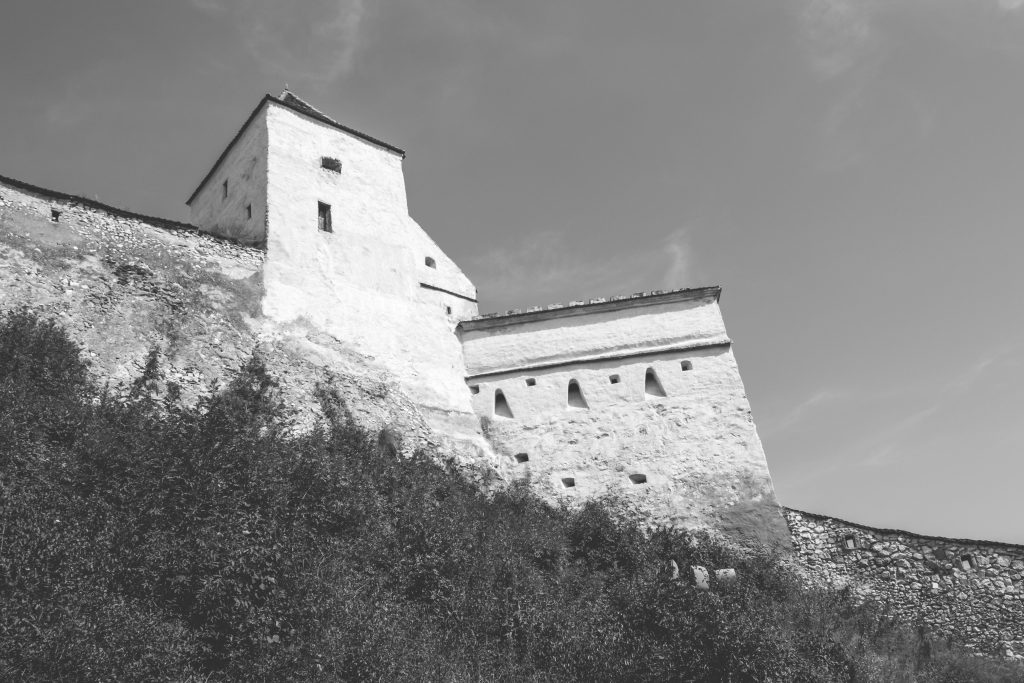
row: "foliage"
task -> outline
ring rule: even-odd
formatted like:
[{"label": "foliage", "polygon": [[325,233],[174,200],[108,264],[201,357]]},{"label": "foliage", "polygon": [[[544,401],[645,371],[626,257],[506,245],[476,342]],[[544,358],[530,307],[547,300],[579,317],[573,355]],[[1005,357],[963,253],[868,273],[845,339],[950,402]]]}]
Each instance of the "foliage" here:
[{"label": "foliage", "polygon": [[[7,680],[159,680],[178,681],[259,680],[954,681],[1024,680],[1019,670],[932,645],[923,635],[900,628],[844,592],[803,590],[778,556],[766,551],[737,552],[703,536],[666,529],[647,531],[609,502],[591,502],[577,510],[549,506],[520,485],[487,496],[456,470],[423,454],[400,458],[391,438],[371,438],[352,425],[329,386],[320,391],[327,423],[300,436],[289,431],[275,381],[255,357],[223,388],[189,409],[177,403],[174,390],[160,395],[159,355],[152,354],[142,374],[120,399],[91,383],[79,350],[58,327],[22,310],[0,317],[0,678]],[[691,564],[737,567],[740,580],[705,592],[669,575],[669,559],[687,572]]]}]

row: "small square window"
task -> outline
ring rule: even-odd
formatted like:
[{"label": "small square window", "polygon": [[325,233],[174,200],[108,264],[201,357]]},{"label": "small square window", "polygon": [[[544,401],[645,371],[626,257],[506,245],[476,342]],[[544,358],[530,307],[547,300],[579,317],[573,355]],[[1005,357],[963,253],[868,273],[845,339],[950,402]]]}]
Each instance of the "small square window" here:
[{"label": "small square window", "polygon": [[245,208],[246,218],[247,220],[251,220],[252,216],[252,208],[251,204],[247,204]]},{"label": "small square window", "polygon": [[529,461],[529,457],[527,453],[517,453],[514,457],[517,463],[521,464],[525,463]]},{"label": "small square window", "polygon": [[525,381],[526,385],[531,387],[536,385],[536,379],[534,378],[527,378]]},{"label": "small square window", "polygon": [[333,232],[331,213],[331,205],[322,202],[318,202],[318,230],[329,233]]},{"label": "small square window", "polygon": [[576,486],[575,477],[565,477],[560,480],[564,488],[572,488]]},{"label": "small square window", "polygon": [[685,372],[686,371],[688,371],[692,370],[692,362],[688,361],[682,361],[681,364],[681,370]]},{"label": "small square window", "polygon": [[961,556],[960,560],[961,568],[964,570],[968,570],[978,567],[975,559],[970,553],[965,555]]},{"label": "small square window", "polygon": [[480,389],[479,385],[470,385],[470,389],[471,393],[475,395],[480,393]]},{"label": "small square window", "polygon": [[844,549],[851,550],[856,548],[856,538],[852,535],[848,535],[844,537]]},{"label": "small square window", "polygon": [[229,180],[225,179],[222,184],[222,199],[226,199],[228,195],[228,181]]},{"label": "small square window", "polygon": [[436,262],[434,258],[427,256],[429,257],[425,257],[425,265],[428,267],[436,269]]},{"label": "small square window", "polygon": [[634,484],[647,484],[647,478],[645,474],[641,473],[636,473],[629,476],[630,481]]},{"label": "small square window", "polygon": [[62,212],[56,209],[51,209],[51,220],[54,222],[58,222]]},{"label": "small square window", "polygon": [[342,166],[340,160],[330,157],[321,157],[321,167],[327,170],[340,173],[342,169]]},{"label": "small square window", "polygon": [[620,376],[616,374],[611,376],[610,375],[609,380],[611,384],[616,384],[620,383]]}]

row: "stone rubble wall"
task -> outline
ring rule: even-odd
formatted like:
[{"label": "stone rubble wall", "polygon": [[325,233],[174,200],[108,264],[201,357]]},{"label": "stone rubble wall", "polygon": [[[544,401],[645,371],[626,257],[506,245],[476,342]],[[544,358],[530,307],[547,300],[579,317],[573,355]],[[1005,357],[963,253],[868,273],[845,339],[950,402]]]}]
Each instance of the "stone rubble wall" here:
[{"label": "stone rubble wall", "polygon": [[784,508],[797,558],[812,579],[836,586],[849,586],[888,605],[887,613],[900,616],[904,621],[924,625],[930,633],[964,644],[982,653],[1024,658],[1024,546],[983,541],[923,536],[899,530],[876,529],[824,516]]},{"label": "stone rubble wall", "polygon": [[26,306],[60,323],[82,347],[97,379],[116,388],[138,376],[152,348],[159,349],[165,374],[164,383],[177,383],[186,402],[192,402],[258,352],[281,385],[282,395],[299,425],[308,425],[320,414],[314,392],[318,383],[331,381],[358,423],[371,430],[387,429],[402,436],[404,451],[426,446],[457,457],[465,464],[476,464],[481,458],[428,426],[420,409],[386,368],[302,318],[282,325],[263,316],[265,251],[202,233],[190,225],[135,214],[89,200],[35,187],[12,179],[0,178],[0,309],[9,310]]}]

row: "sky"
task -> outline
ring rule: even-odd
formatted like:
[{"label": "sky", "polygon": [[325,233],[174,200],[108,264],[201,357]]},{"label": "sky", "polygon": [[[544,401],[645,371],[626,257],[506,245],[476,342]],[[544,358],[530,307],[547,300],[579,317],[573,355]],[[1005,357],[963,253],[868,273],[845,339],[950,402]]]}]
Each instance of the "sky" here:
[{"label": "sky", "polygon": [[340,121],[407,150],[405,169],[412,215],[479,287],[482,312],[665,288],[722,285],[721,303],[779,499],[788,506],[872,525],[935,535],[1024,543],[1024,229],[1024,0],[430,0],[4,0],[0,32],[0,174],[146,213],[187,221],[185,200],[263,94],[286,87]]}]

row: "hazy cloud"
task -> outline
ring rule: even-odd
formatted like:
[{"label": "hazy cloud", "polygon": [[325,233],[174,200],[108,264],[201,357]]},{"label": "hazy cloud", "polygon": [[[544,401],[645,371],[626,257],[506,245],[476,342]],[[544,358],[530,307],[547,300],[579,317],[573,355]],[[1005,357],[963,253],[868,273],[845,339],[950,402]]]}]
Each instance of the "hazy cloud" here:
[{"label": "hazy cloud", "polygon": [[[692,284],[691,253],[684,230],[676,230],[658,244],[648,248],[595,260],[579,250],[560,232],[551,231],[535,234],[520,247],[493,249],[477,259],[477,271],[488,272],[489,291],[502,292],[501,299],[496,302],[499,307],[541,305],[560,302],[567,303],[570,298],[585,299],[630,293],[656,287],[667,289],[680,288]],[[537,291],[551,292],[549,299],[542,301],[530,300]]]},{"label": "hazy cloud", "polygon": [[197,9],[218,16],[223,16],[238,28],[248,52],[269,75],[322,87],[351,72],[354,66],[356,53],[361,43],[361,28],[368,12],[363,0],[190,0]]}]

